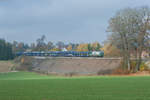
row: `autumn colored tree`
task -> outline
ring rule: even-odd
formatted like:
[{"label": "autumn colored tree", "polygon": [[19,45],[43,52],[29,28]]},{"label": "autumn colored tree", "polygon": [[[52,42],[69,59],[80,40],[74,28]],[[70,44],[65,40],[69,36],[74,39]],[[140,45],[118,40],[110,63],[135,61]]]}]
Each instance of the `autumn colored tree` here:
[{"label": "autumn colored tree", "polygon": [[100,49],[103,50],[105,55],[105,57],[121,57],[121,53],[119,49],[113,45],[108,43],[104,45],[103,48]]},{"label": "autumn colored tree", "polygon": [[83,44],[79,44],[79,46],[78,46],[76,51],[89,51],[88,48],[88,44],[84,43]]},{"label": "autumn colored tree", "polygon": [[68,51],[72,51],[72,45],[68,45],[67,49]]},{"label": "autumn colored tree", "polygon": [[58,48],[54,48],[49,51],[62,51]]},{"label": "autumn colored tree", "polygon": [[99,42],[95,42],[91,44],[92,50],[93,51],[100,51],[101,46],[100,46]]},{"label": "autumn colored tree", "polygon": [[116,13],[116,15],[110,19],[109,23],[108,32],[111,32],[111,43],[112,43],[119,46],[122,53],[123,61],[123,68],[126,69],[130,70],[131,69],[130,65],[131,59],[131,53],[130,51],[135,49],[136,50],[138,51],[138,55],[136,55],[136,67],[134,71],[135,72],[140,70],[140,66],[142,61],[141,55],[145,48],[145,43],[148,39],[149,41],[150,33],[150,28],[149,30],[150,22],[150,8],[146,7],[140,7],[136,8],[129,8],[123,9]]}]

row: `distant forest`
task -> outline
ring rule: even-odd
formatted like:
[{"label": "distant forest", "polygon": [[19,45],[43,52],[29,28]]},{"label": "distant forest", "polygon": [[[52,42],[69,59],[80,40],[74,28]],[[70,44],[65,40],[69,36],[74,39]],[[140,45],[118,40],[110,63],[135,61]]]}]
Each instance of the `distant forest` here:
[{"label": "distant forest", "polygon": [[45,43],[46,37],[44,34],[42,37],[41,35],[41,37],[37,39],[35,43],[28,44],[21,42],[13,41],[13,43],[6,42],[4,39],[0,39],[0,60],[7,60],[12,59],[14,58],[16,53],[19,52],[24,52],[41,51],[63,51],[64,49],[68,51],[100,51],[102,47],[99,42],[89,43],[81,43],[79,44],[75,43],[71,43],[65,44],[64,42],[60,41],[59,41],[56,43],[50,42],[52,41],[46,42]]}]

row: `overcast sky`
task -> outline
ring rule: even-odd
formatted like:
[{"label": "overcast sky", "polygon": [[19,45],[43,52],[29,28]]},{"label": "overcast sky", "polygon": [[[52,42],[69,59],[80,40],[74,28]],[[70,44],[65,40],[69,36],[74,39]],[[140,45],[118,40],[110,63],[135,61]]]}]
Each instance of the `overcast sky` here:
[{"label": "overcast sky", "polygon": [[108,24],[108,20],[120,9],[128,7],[146,6],[150,6],[150,0],[0,0],[0,38],[3,38],[9,41],[17,40],[17,41],[29,43],[34,42],[36,39],[42,35],[46,35],[48,41],[56,42],[57,41],[63,41],[68,43],[71,42],[78,42],[76,43],[85,42],[92,42],[97,41],[102,42],[107,38],[108,34],[106,31]]}]

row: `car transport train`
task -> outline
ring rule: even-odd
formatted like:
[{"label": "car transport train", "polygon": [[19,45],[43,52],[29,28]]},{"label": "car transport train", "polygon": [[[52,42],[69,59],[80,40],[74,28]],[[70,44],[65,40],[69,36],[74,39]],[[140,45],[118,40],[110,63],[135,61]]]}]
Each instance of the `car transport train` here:
[{"label": "car transport train", "polygon": [[104,52],[102,51],[89,51],[85,52],[71,51],[54,51],[42,52],[44,51],[40,52],[35,51],[33,52],[18,52],[17,51],[16,56],[23,56],[21,55],[28,56],[41,56],[56,57],[104,57]]}]

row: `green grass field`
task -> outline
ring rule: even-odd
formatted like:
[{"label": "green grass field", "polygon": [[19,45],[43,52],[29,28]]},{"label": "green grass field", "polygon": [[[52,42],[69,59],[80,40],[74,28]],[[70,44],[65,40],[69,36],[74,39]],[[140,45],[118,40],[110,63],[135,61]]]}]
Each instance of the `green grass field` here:
[{"label": "green grass field", "polygon": [[17,72],[15,73],[1,73],[0,76],[0,100],[150,100],[150,77],[147,76],[143,77],[109,77],[105,76],[97,77],[99,76],[91,77],[73,77],[71,78],[67,77],[63,77],[49,76],[39,75],[35,73],[23,72]]}]

